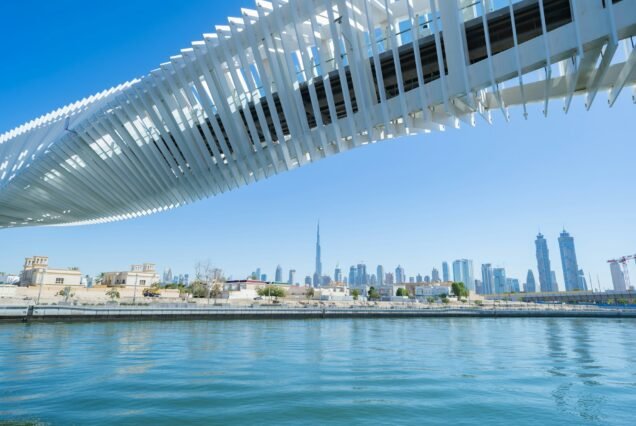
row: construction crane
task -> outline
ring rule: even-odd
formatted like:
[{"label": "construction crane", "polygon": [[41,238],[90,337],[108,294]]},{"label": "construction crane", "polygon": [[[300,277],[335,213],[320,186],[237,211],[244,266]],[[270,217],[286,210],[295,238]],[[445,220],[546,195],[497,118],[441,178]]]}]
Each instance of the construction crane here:
[{"label": "construction crane", "polygon": [[617,259],[608,260],[607,262],[611,264],[612,263],[616,263],[621,264],[623,272],[625,284],[626,288],[629,289],[631,285],[629,275],[628,265],[627,264],[628,260],[635,260],[636,262],[636,254],[632,255],[629,255],[621,257]]}]

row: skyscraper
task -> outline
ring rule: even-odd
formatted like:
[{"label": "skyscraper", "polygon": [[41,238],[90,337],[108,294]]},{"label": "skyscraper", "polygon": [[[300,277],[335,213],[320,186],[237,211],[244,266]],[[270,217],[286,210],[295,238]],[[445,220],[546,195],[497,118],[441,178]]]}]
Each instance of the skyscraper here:
[{"label": "skyscraper", "polygon": [[431,275],[432,282],[440,282],[440,277],[439,270],[433,267]]},{"label": "skyscraper", "polygon": [[610,262],[610,268],[613,286],[614,291],[626,291],[626,283],[623,271],[622,272],[621,265],[617,262]]},{"label": "skyscraper", "polygon": [[275,276],[274,281],[280,283],[282,282],[283,278],[283,274],[282,267],[279,265],[277,265],[275,272]]},{"label": "skyscraper", "polygon": [[447,282],[450,281],[449,267],[447,262],[445,260],[442,264],[442,276],[443,282]]},{"label": "skyscraper", "polygon": [[476,291],[475,290],[475,284],[474,280],[472,260],[466,259],[461,259],[453,262],[453,280],[456,282],[463,282],[466,288],[472,292]]},{"label": "skyscraper", "polygon": [[384,270],[382,265],[378,265],[377,268],[376,272],[377,282],[378,286],[383,286],[385,282],[384,279]]},{"label": "skyscraper", "polygon": [[578,285],[579,289],[583,290],[587,290],[587,281],[585,277],[584,271],[581,269],[579,269],[577,279],[578,277]]},{"label": "skyscraper", "polygon": [[391,285],[394,284],[394,277],[393,273],[389,272],[388,271],[385,275],[384,283],[387,285]]},{"label": "skyscraper", "polygon": [[366,265],[362,263],[361,263],[357,265],[356,278],[356,284],[359,286],[367,285],[368,283],[368,278],[366,270]]},{"label": "skyscraper", "polygon": [[542,292],[549,292],[558,291],[556,287],[556,283],[552,281],[551,273],[551,269],[549,257],[549,251],[547,246],[547,242],[543,235],[540,232],[535,240],[537,264],[539,275],[540,288]]},{"label": "skyscraper", "polygon": [[334,272],[334,281],[338,282],[342,282],[342,272],[339,266],[340,265],[337,265]]},{"label": "skyscraper", "polygon": [[352,287],[356,286],[356,268],[355,266],[351,266],[350,268],[348,282],[350,287]]},{"label": "skyscraper", "polygon": [[399,265],[398,266],[395,271],[395,278],[396,284],[405,283],[407,282],[406,279],[404,268]]},{"label": "skyscraper", "polygon": [[493,268],[493,275],[494,289],[495,293],[500,294],[507,292],[507,284],[506,273],[504,268]]},{"label": "skyscraper", "polygon": [[295,283],[295,275],[296,271],[294,269],[290,269],[289,272],[288,284],[290,285],[294,285]]},{"label": "skyscraper", "polygon": [[419,283],[423,282],[423,278],[421,274],[418,273],[416,276],[415,281]]},{"label": "skyscraper", "polygon": [[553,269],[551,272],[551,277],[552,285],[554,290],[552,291],[559,291],[558,288],[558,284],[555,271]]},{"label": "skyscraper", "polygon": [[316,253],[315,265],[314,282],[314,287],[317,287],[321,285],[322,269],[321,257],[320,234],[320,230],[319,223],[318,221],[317,228]]},{"label": "skyscraper", "polygon": [[525,291],[529,293],[531,293],[536,292],[536,284],[533,272],[532,270],[528,270],[525,287]]},{"label": "skyscraper", "polygon": [[482,276],[482,294],[494,294],[494,287],[493,274],[492,265],[488,263],[489,264],[482,264],[481,268]]},{"label": "skyscraper", "polygon": [[579,271],[575,250],[574,239],[564,229],[558,239],[560,251],[562,267],[564,279],[564,283],[566,291],[582,290],[586,290],[586,288],[580,288]]},{"label": "skyscraper", "polygon": [[506,291],[509,292],[513,292],[517,293],[520,292],[519,280],[514,278],[507,278],[506,281]]}]

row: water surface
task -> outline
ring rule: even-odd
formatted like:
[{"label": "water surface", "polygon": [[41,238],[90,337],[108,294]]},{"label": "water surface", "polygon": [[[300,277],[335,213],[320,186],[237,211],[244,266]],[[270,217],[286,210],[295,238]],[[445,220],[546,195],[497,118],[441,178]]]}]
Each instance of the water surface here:
[{"label": "water surface", "polygon": [[444,318],[440,319],[351,319],[313,320],[135,322],[24,324],[0,324],[0,419],[34,420],[53,425],[145,424],[150,425],[175,424],[453,424],[462,425],[495,424],[508,425],[589,424],[636,425],[636,320],[590,319]]}]

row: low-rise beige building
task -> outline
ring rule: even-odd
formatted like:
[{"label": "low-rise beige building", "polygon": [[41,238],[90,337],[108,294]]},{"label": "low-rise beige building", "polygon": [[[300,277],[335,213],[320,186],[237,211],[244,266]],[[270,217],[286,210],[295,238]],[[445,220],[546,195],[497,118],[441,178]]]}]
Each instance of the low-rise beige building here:
[{"label": "low-rise beige building", "polygon": [[118,286],[128,286],[149,287],[153,284],[160,282],[160,278],[155,269],[155,265],[151,263],[145,263],[141,265],[132,265],[129,271],[117,272],[107,272],[103,274],[101,284],[111,287]]},{"label": "low-rise beige building", "polygon": [[74,286],[82,286],[82,275],[78,267],[73,267],[65,269],[54,268],[48,267],[48,256],[33,256],[25,259],[23,270],[20,275],[20,286],[45,285]]}]

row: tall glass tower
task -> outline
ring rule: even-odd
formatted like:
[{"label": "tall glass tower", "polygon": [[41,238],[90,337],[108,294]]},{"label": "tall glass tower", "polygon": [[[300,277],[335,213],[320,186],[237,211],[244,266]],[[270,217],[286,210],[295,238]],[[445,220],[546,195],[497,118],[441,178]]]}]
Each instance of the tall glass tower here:
[{"label": "tall glass tower", "polygon": [[586,290],[586,288],[581,288],[581,283],[579,279],[579,270],[576,256],[574,240],[564,229],[558,238],[564,279],[564,283],[566,291],[582,290]]},{"label": "tall glass tower", "polygon": [[482,274],[482,294],[494,294],[493,275],[493,270],[491,264],[482,264],[481,270]]},{"label": "tall glass tower", "polygon": [[315,266],[314,281],[314,287],[317,287],[321,285],[322,275],[321,251],[320,240],[320,230],[319,223],[318,221],[317,229],[316,252]]},{"label": "tall glass tower", "polygon": [[551,273],[551,269],[549,257],[549,251],[547,246],[547,242],[543,235],[539,233],[535,241],[537,264],[539,275],[540,288],[541,292],[553,292],[558,291],[555,281],[552,280]]},{"label": "tall glass tower", "polygon": [[378,265],[376,271],[377,284],[380,286],[383,286],[384,284],[384,270],[382,265]]},{"label": "tall glass tower", "polygon": [[456,282],[463,282],[466,288],[473,292],[475,291],[475,285],[473,271],[473,267],[472,260],[465,259],[461,259],[453,262],[453,280]]},{"label": "tall glass tower", "polygon": [[445,260],[442,264],[442,276],[443,282],[447,282],[450,281],[449,266],[447,262]]},{"label": "tall glass tower", "polygon": [[525,290],[526,292],[531,293],[536,292],[536,284],[533,272],[532,270],[528,270],[526,281]]}]

